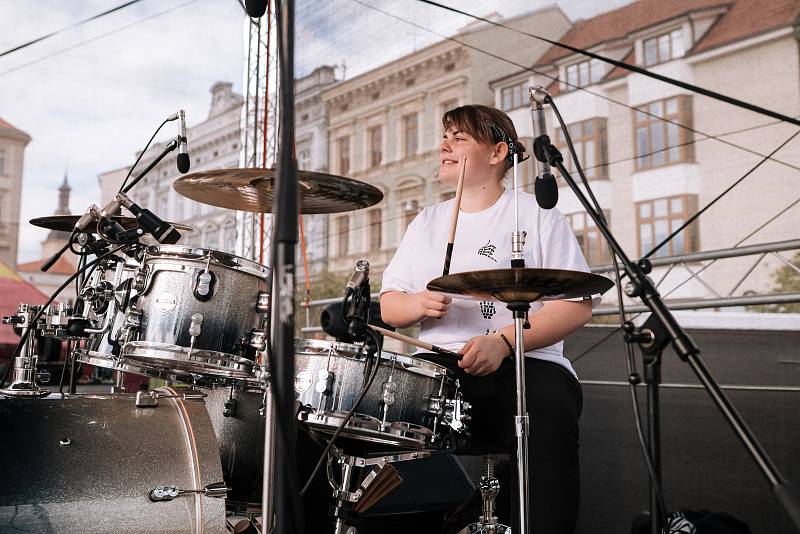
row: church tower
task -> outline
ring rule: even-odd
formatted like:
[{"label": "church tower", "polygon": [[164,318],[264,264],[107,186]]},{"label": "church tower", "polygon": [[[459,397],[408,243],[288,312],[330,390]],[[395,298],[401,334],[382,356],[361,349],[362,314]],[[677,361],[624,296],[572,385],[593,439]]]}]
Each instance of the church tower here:
[{"label": "church tower", "polygon": [[[42,252],[44,258],[49,258],[65,245],[70,236],[70,232],[65,231],[51,230],[46,238],[42,243]],[[63,182],[59,188],[59,195],[58,206],[53,214],[58,216],[71,214],[69,206],[69,199],[71,188],[69,185],[67,175],[65,172]],[[72,254],[67,253],[63,256],[73,262],[74,258]]]}]

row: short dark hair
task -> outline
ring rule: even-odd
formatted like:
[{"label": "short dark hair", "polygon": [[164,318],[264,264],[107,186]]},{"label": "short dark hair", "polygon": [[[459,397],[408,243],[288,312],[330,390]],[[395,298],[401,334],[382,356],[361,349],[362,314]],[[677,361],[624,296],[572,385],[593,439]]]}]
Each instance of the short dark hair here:
[{"label": "short dark hair", "polygon": [[445,131],[453,127],[470,135],[483,144],[492,145],[503,142],[509,146],[509,153],[506,159],[506,170],[513,165],[513,154],[515,150],[519,155],[521,161],[526,150],[525,146],[519,142],[517,133],[513,123],[506,113],[493,107],[481,105],[465,105],[445,112],[442,118],[442,124]]}]

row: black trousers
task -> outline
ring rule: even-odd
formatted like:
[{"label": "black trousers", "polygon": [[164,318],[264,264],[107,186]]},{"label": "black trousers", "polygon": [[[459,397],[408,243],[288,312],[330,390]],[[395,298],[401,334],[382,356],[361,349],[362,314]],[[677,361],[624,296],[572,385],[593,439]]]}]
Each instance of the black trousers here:
[{"label": "black trousers", "polygon": [[[532,531],[538,534],[572,534],[575,529],[579,500],[579,419],[582,409],[583,396],[579,381],[566,369],[557,363],[526,357],[525,367],[527,407],[530,423],[528,454],[529,461],[530,521]],[[514,532],[519,532],[517,505],[516,438],[514,420],[516,413],[516,390],[514,362],[506,359],[496,372],[484,377],[475,377],[467,374],[450,358],[433,354],[417,355],[449,368],[459,380],[465,399],[472,405],[469,435],[465,452],[479,455],[491,452],[511,454],[510,463],[499,466],[496,472],[501,484],[501,490],[496,502],[498,515],[502,523],[511,526]],[[449,521],[455,531],[477,520],[481,507],[479,495],[475,494],[468,505],[463,506]]]}]

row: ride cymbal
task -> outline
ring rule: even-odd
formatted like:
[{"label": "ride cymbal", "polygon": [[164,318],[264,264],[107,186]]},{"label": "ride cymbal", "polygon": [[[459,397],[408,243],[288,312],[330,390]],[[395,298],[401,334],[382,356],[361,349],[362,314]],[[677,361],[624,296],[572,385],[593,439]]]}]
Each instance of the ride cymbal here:
[{"label": "ride cymbal", "polygon": [[456,273],[436,278],[427,284],[428,290],[444,293],[457,298],[466,298],[480,300],[491,300],[505,302],[533,302],[539,300],[556,300],[578,298],[604,293],[613,286],[613,282],[606,277],[584,272],[554,269],[513,268]]},{"label": "ride cymbal", "polygon": [[[261,213],[272,213],[276,181],[276,169],[235,168],[196,172],[178,178],[173,185],[174,189],[183,196],[202,203],[229,209]],[[320,214],[345,212],[365,208],[382,201],[383,195],[377,188],[363,182],[339,176],[309,171],[298,171],[298,194],[300,201],[300,210],[302,214]]]}]

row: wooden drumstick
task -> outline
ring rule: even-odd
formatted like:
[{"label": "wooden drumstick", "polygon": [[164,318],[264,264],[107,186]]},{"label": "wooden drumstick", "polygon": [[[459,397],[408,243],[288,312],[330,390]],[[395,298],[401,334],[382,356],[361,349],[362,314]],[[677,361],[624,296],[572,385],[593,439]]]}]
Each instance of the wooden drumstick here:
[{"label": "wooden drumstick", "polygon": [[443,355],[453,357],[460,360],[464,357],[460,354],[431,344],[385,329],[381,327],[370,324],[369,327],[387,337],[416,346],[416,347]]},{"label": "wooden drumstick", "polygon": [[457,184],[451,220],[451,229],[447,245],[444,263],[443,276],[448,275],[449,273],[455,236],[456,232],[462,194],[466,163],[466,157],[461,158],[461,164],[459,178]]}]

